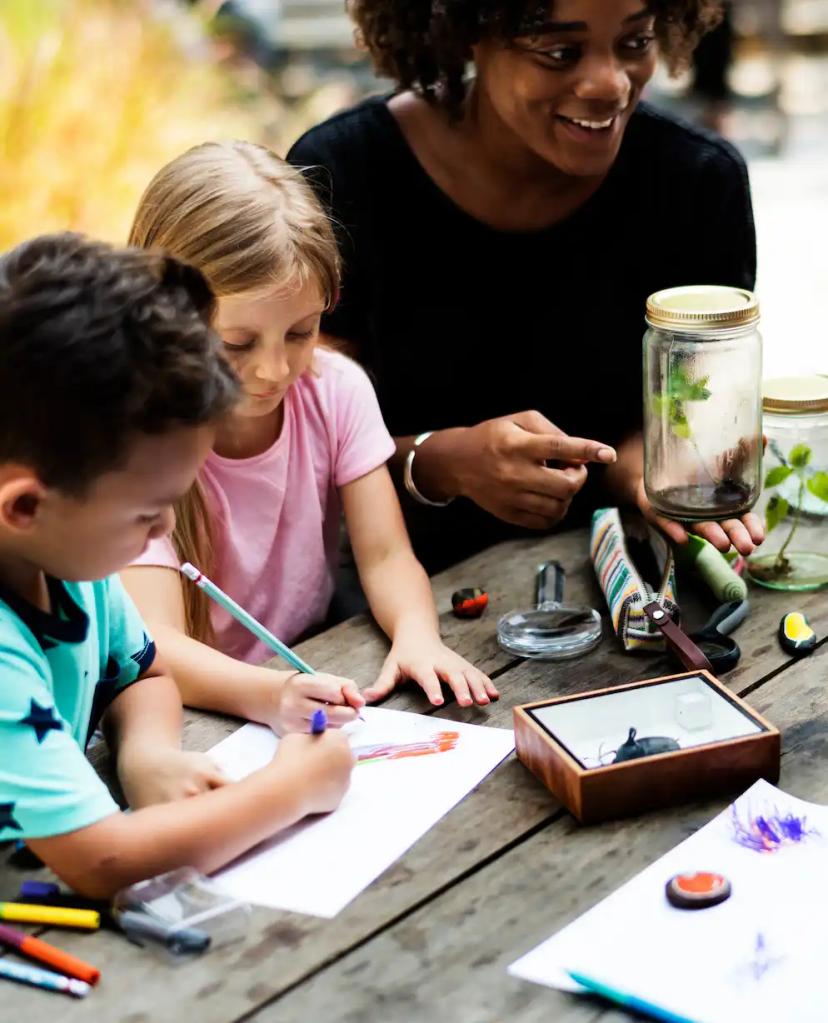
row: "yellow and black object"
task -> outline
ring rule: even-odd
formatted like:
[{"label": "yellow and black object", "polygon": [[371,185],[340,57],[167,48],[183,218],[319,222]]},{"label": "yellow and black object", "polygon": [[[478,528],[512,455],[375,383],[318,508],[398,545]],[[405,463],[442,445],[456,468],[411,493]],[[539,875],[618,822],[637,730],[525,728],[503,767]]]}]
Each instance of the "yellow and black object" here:
[{"label": "yellow and black object", "polygon": [[787,612],[780,621],[779,630],[779,641],[784,650],[794,657],[801,657],[809,654],[816,648],[817,638],[807,618],[801,611]]}]

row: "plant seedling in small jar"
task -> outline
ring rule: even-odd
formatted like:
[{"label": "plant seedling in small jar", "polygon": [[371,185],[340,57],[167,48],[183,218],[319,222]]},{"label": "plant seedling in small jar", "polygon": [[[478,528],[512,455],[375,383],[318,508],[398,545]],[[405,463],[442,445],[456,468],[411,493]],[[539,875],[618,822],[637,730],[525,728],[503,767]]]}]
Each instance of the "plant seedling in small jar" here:
[{"label": "plant seedling in small jar", "polygon": [[795,568],[787,552],[800,524],[806,492],[828,504],[828,473],[821,471],[811,472],[812,451],[806,444],[799,444],[792,448],[786,458],[776,443],[770,442],[773,452],[780,464],[769,470],[764,481],[765,489],[776,489],[794,475],[798,482],[796,499],[793,503],[776,491],[768,501],[765,514],[765,526],[768,534],[789,518],[791,523],[789,532],[772,562],[768,564],[757,564],[751,561],[750,570],[752,575],[759,580],[779,580],[791,575]]}]

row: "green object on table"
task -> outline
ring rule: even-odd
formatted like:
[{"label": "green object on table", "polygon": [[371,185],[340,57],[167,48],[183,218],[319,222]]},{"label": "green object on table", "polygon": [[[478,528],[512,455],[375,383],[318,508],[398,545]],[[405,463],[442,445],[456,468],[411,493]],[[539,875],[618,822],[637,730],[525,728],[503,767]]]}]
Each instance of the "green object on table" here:
[{"label": "green object on table", "polygon": [[690,534],[688,544],[674,547],[677,562],[684,567],[691,568],[702,577],[721,604],[747,600],[748,590],[746,582],[733,570],[726,557],[708,542],[695,534]]}]

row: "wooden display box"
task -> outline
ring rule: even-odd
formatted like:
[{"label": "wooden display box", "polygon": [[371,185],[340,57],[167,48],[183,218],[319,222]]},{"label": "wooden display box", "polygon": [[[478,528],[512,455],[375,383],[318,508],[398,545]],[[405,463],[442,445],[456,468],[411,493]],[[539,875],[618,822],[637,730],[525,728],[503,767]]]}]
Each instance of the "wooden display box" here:
[{"label": "wooden display box", "polygon": [[[761,777],[774,783],[779,777],[781,740],[779,731],[707,672],[686,672],[606,689],[527,704],[513,708],[517,756],[581,823],[595,823],[744,789]],[[633,749],[628,743],[659,736],[678,748],[614,762],[621,746],[627,741],[622,757]],[[637,734],[630,741],[630,730],[634,728]]]}]

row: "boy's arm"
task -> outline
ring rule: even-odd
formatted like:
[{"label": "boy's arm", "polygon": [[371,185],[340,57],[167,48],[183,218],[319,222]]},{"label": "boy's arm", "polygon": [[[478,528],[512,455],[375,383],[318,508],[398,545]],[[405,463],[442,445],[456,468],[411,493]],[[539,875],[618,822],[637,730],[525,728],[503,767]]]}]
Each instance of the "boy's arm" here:
[{"label": "boy's arm", "polygon": [[278,732],[308,730],[310,718],[321,702],[327,704],[329,726],[338,727],[353,720],[364,701],[353,681],[324,674],[300,677],[290,671],[276,671],[238,661],[187,635],[180,573],[167,568],[142,566],[125,569],[121,574],[122,581],[152,633],[158,648],[187,705],[211,710],[266,724]]},{"label": "boy's arm", "polygon": [[65,834],[26,840],[31,850],[74,890],[88,897],[107,898],[125,886],[187,864],[209,874],[265,839],[312,813],[328,812],[338,805],[348,785],[353,758],[345,736],[333,730],[318,736],[291,735],[281,741],[273,762],[241,781],[173,803],[146,807],[130,814],[114,813],[93,824]]},{"label": "boy's arm", "polygon": [[375,619],[392,642],[392,647],[379,678],[364,694],[371,701],[389,693],[399,681],[411,677],[422,686],[432,703],[442,704],[441,681],[448,683],[461,705],[486,704],[498,696],[495,686],[483,673],[443,645],[430,582],[412,550],[396,493],[387,468],[383,466],[340,488],[348,531],[361,582]]},{"label": "boy's arm", "polygon": [[164,672],[157,656],[145,674],[118,694],[105,713],[102,723],[109,747],[115,752],[118,775],[129,806],[134,810],[150,804],[175,800],[224,785],[228,779],[209,757],[203,754],[182,752],[180,748],[182,717],[181,697],[171,677]]}]

